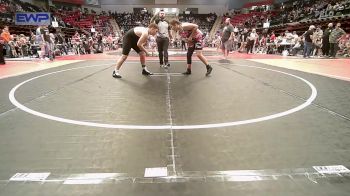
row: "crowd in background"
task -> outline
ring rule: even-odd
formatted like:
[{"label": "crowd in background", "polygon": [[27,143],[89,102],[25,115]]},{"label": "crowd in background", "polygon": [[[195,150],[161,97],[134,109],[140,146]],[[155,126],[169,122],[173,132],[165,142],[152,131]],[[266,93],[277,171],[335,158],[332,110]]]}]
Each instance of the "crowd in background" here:
[{"label": "crowd in background", "polygon": [[77,32],[71,37],[65,36],[61,31],[50,32],[48,26],[41,26],[36,29],[27,36],[23,34],[18,35],[10,33],[9,27],[5,26],[2,31],[1,37],[3,37],[5,41],[4,46],[4,55],[9,58],[24,57],[28,56],[33,57],[37,57],[42,59],[53,60],[57,55],[61,56],[62,55],[74,54],[78,55],[87,54],[101,53],[105,51],[115,50],[119,48],[120,38],[118,34],[111,34],[107,35],[97,32],[92,32],[88,34],[81,34]]},{"label": "crowd in background", "polygon": [[120,27],[122,32],[123,33],[127,32],[130,29],[139,26],[148,26],[152,17],[152,15],[151,14],[147,12],[133,13],[125,13],[127,12],[122,13],[118,13],[114,12],[115,13],[110,13],[110,17],[111,15],[116,21]]},{"label": "crowd in background", "polygon": [[[1,32],[4,36],[3,53],[7,58],[26,57],[26,56],[52,60],[56,55],[79,54],[99,53],[108,50],[114,50],[118,48],[120,43],[120,35],[114,31],[108,21],[109,17],[105,11],[98,14],[92,10],[62,6],[58,8],[54,7],[49,8],[51,15],[51,21],[58,21],[58,29],[51,26],[43,26],[39,27],[29,26],[14,26],[14,16],[15,12],[36,12],[47,11],[46,9],[29,3],[18,0],[11,1],[9,0],[0,0],[0,20]],[[77,32],[68,34],[60,30],[64,28],[72,30]],[[89,23],[85,27],[84,23]]]},{"label": "crowd in background", "polygon": [[207,35],[210,31],[213,26],[214,22],[216,21],[217,15],[214,13],[211,13],[207,14],[180,14],[179,17],[179,21],[182,22],[188,22],[192,23],[197,24],[202,32]]},{"label": "crowd in background", "polygon": [[281,10],[281,14],[277,17],[274,18],[271,22],[272,24],[289,23],[295,22],[299,21],[303,19],[313,19],[331,17],[336,16],[340,16],[350,14],[350,0],[314,0],[302,1],[291,1],[285,5],[282,4],[279,8]]},{"label": "crowd in background", "polygon": [[229,17],[233,19],[233,23],[235,26],[253,28],[262,28],[264,23],[268,22],[271,25],[273,25],[298,22],[302,20],[306,20],[319,19],[336,16],[341,16],[345,15],[350,14],[350,0],[298,0],[294,1],[290,0],[280,4],[265,5],[253,7],[247,12],[242,13],[242,10],[232,10],[229,12],[224,14],[224,17]]},{"label": "crowd in background", "polygon": [[[250,53],[274,54],[293,55],[304,55],[304,50],[308,50],[306,57],[315,56],[317,57],[322,56],[328,57],[333,55],[329,55],[330,29],[325,21],[322,27],[320,21],[311,26],[316,26],[312,31],[312,38],[305,42],[305,35],[308,31],[307,29],[301,30],[297,25],[302,21],[336,17],[350,15],[350,0],[298,0],[296,1],[288,1],[281,4],[257,6],[250,9],[248,13],[242,14],[240,10],[234,10],[224,15],[223,21],[230,16],[233,27],[235,36],[232,40],[232,44],[231,51],[245,52]],[[349,35],[343,34],[336,41],[334,49],[341,56],[348,57],[350,53],[350,42]],[[282,24],[286,23],[293,24],[295,29],[290,32],[286,30],[282,32],[279,29],[278,33],[263,27],[263,23],[269,23],[269,25]],[[218,31],[214,37],[209,40],[208,45],[220,48],[222,32]],[[345,22],[345,28],[349,28],[349,23]],[[335,29],[336,25],[334,23],[332,29]],[[292,25],[287,29],[293,29]],[[306,42],[308,47],[304,48]],[[328,33],[323,33],[327,29]]]},{"label": "crowd in background", "polygon": [[[245,28],[241,29],[233,26],[234,37],[230,41],[230,51],[235,52],[233,51],[250,54],[278,54],[295,56],[299,54],[305,57],[329,57],[334,58],[337,52],[339,56],[350,57],[350,34],[347,34],[341,27],[341,23],[337,24],[331,24],[326,28],[322,29],[322,27],[311,25],[311,29],[300,34],[295,31],[291,32],[287,31],[277,34],[274,31],[270,32],[266,30],[258,33],[255,28]],[[220,30],[213,39],[209,39],[207,43],[208,46],[215,47],[219,50],[222,44],[222,33]],[[333,48],[331,48],[330,44],[334,44]]]},{"label": "crowd in background", "polygon": [[[60,28],[44,27],[35,27],[23,33],[11,33],[11,26],[2,30],[2,39],[4,43],[4,54],[8,57],[19,57],[30,56],[52,60],[56,55],[100,53],[107,50],[114,50],[120,47],[123,34],[131,28],[138,26],[147,26],[153,14],[146,12],[132,13],[102,12],[98,14],[92,10],[77,8],[62,7],[50,7],[53,19],[59,23]],[[224,15],[224,19],[230,16],[234,35],[231,42],[230,51],[259,54],[303,55],[307,53],[306,57],[315,56],[330,56],[329,48],[331,33],[328,27],[317,26],[313,28],[311,38],[309,39],[310,30],[289,32],[288,30],[276,33],[271,30],[261,28],[263,23],[267,22],[288,23],[299,21],[305,19],[313,19],[347,14],[350,8],[350,0],[337,1],[315,0],[299,1],[289,1],[274,7],[270,6],[263,6],[253,7],[249,14],[245,14],[237,20],[233,20],[235,16],[242,16],[241,11],[234,10]],[[220,48],[222,43],[222,32],[218,31],[214,36],[210,36],[210,31],[218,16],[214,13],[207,14],[179,14],[179,20],[183,22],[191,22],[199,25],[199,29],[204,33],[203,37],[205,46]],[[19,0],[0,0],[1,20],[2,27],[13,24],[13,16],[16,11],[45,11],[45,9]],[[342,35],[336,42],[336,50],[340,56],[349,56],[349,35]],[[175,35],[170,47],[186,49],[186,43]],[[116,32],[107,20],[111,18],[115,20],[121,29],[120,34]],[[75,28],[75,32],[69,35],[59,29],[63,28]],[[155,45],[150,37],[149,47],[154,49]],[[335,29],[335,24],[330,28]]]}]

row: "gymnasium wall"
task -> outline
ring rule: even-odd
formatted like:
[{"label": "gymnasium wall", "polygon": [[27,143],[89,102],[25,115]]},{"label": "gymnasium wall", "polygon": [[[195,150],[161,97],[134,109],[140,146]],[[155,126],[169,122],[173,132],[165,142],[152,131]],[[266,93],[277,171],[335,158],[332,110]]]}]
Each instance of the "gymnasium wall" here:
[{"label": "gymnasium wall", "polygon": [[118,12],[133,12],[133,9],[134,7],[139,8],[146,8],[150,10],[152,8],[179,8],[181,12],[185,10],[187,8],[198,8],[199,14],[204,14],[216,12],[214,13],[218,14],[222,14],[226,12],[227,12],[227,8],[225,6],[219,5],[209,5],[211,6],[205,5],[168,5],[170,6],[164,5],[146,5],[140,4],[138,5],[131,5],[133,6],[127,5],[101,5],[102,10],[107,11],[109,10],[114,11],[114,10]]}]

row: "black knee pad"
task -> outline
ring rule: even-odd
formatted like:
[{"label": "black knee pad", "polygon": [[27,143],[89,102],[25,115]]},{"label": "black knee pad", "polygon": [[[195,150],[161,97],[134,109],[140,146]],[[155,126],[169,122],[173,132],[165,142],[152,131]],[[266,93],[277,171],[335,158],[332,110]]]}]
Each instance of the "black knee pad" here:
[{"label": "black knee pad", "polygon": [[187,64],[191,64],[192,62],[192,56],[194,52],[194,49],[196,48],[192,47],[194,48],[190,47],[192,48],[188,48],[187,55]]}]

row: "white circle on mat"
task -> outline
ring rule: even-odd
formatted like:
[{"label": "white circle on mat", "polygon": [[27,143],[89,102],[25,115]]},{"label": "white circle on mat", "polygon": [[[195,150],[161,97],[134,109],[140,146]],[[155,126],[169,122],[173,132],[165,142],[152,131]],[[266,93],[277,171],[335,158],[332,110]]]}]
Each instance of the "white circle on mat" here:
[{"label": "white circle on mat", "polygon": [[266,116],[264,116],[252,119],[236,121],[229,122],[208,124],[190,125],[143,125],[111,124],[97,123],[91,122],[68,119],[61,117],[54,116],[33,110],[25,106],[16,100],[15,93],[17,89],[23,85],[36,79],[55,74],[68,71],[88,68],[101,66],[105,66],[105,64],[102,65],[96,65],[80,67],[62,70],[44,74],[31,78],[20,83],[12,88],[9,94],[9,98],[12,104],[24,111],[33,115],[47,119],[64,123],[86,126],[95,127],[117,129],[149,130],[164,130],[169,129],[178,130],[201,129],[215,128],[226,127],[249,124],[261,122],[270,120],[285,116],[299,111],[307,107],[316,99],[317,95],[317,90],[314,85],[305,79],[295,75],[288,73],[276,70],[254,66],[244,65],[239,66],[261,69],[265,70],[279,73],[293,77],[302,81],[310,87],[311,91],[311,95],[305,102],[298,106],[283,112],[278,113]]}]

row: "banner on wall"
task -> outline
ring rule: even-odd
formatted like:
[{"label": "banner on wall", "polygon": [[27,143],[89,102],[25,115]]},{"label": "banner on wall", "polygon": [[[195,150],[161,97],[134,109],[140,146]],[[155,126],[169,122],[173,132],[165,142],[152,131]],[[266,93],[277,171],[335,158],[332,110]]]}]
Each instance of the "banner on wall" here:
[{"label": "banner on wall", "polygon": [[15,25],[32,25],[37,26],[50,25],[51,23],[51,17],[50,13],[46,12],[27,12],[25,13],[16,13],[15,16]]}]

